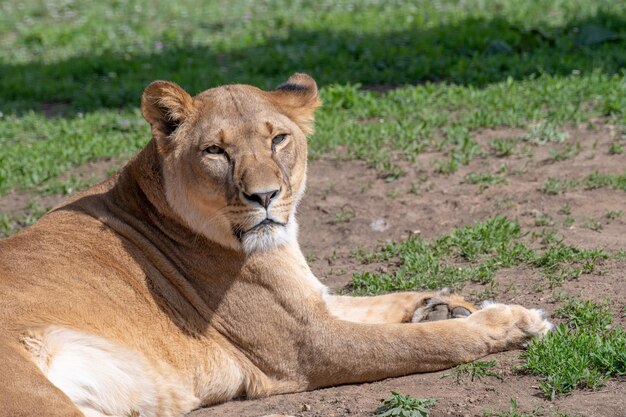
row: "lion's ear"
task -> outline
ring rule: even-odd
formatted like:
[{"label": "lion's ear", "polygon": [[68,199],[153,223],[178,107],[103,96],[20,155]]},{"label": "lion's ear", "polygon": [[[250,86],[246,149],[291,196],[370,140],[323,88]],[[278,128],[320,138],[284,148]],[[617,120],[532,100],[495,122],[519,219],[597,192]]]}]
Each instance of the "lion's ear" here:
[{"label": "lion's ear", "polygon": [[276,90],[272,93],[277,100],[277,103],[284,113],[298,124],[306,135],[312,134],[313,130],[314,114],[316,109],[320,107],[322,103],[319,97],[317,85],[314,79],[308,75],[303,73],[296,73],[289,78],[286,82],[278,86]]},{"label": "lion's ear", "polygon": [[144,117],[152,127],[153,134],[157,137],[170,135],[185,119],[191,113],[193,106],[193,99],[188,93],[175,83],[166,81],[154,81],[145,88],[142,98],[142,112]]}]

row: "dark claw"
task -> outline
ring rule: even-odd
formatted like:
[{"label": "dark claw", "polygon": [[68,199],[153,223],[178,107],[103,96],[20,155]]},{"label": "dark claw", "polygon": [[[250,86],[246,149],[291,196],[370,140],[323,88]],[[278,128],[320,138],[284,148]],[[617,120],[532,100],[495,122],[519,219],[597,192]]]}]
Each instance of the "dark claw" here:
[{"label": "dark claw", "polygon": [[460,307],[455,307],[452,311],[452,317],[455,318],[459,318],[466,317],[471,315],[471,313],[468,309],[458,306]]},{"label": "dark claw", "polygon": [[[473,313],[469,309],[461,306],[457,306],[453,308],[443,299],[436,296],[424,300],[425,302],[422,307],[417,308],[414,313],[411,321],[414,323],[422,322],[437,321],[458,318],[464,318],[469,316]],[[435,295],[441,295],[446,296],[453,292],[449,289],[445,289]],[[442,291],[446,294],[441,294]]]},{"label": "dark claw", "polygon": [[447,304],[439,304],[432,307],[432,311],[428,313],[424,321],[433,321],[446,320],[450,318],[450,314],[449,309]]}]

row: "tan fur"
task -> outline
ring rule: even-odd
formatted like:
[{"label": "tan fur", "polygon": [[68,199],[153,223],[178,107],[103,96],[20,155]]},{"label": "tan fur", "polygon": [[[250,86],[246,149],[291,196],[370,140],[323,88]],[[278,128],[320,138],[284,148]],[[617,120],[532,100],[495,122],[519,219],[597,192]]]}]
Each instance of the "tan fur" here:
[{"label": "tan fur", "polygon": [[[313,112],[320,104],[314,80],[298,73],[272,93],[243,85],[222,86],[192,97],[174,83],[155,82],[146,89],[141,108],[152,129],[152,141],[114,177],[69,199],[28,229],[0,243],[0,416],[179,416],[198,406],[222,402],[238,396],[256,397],[437,370],[519,345],[551,328],[538,311],[517,306],[491,305],[478,311],[459,297],[448,293],[401,293],[363,299],[330,295],[310,271],[298,246],[295,211],[305,187],[308,133],[312,131]],[[474,313],[467,318],[417,323],[428,318],[429,312],[442,303],[450,311],[458,305]]]},{"label": "tan fur", "polygon": [[[477,311],[476,307],[454,293],[441,292],[424,292],[420,293],[410,292],[395,293],[371,297],[356,297],[332,295],[325,296],[326,303],[332,315],[340,319],[354,322],[371,323],[397,323],[420,322],[427,318],[429,305],[434,300],[446,304],[447,308],[452,311],[459,307],[464,308],[469,314]],[[416,313],[424,313],[416,317]]]}]

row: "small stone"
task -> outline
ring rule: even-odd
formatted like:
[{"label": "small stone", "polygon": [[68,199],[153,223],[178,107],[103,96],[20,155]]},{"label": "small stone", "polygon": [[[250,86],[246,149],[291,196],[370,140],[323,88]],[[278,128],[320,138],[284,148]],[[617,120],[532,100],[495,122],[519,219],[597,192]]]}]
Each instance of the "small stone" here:
[{"label": "small stone", "polygon": [[390,226],[389,222],[382,218],[377,218],[371,221],[370,225],[371,229],[376,232],[382,232],[387,230]]}]

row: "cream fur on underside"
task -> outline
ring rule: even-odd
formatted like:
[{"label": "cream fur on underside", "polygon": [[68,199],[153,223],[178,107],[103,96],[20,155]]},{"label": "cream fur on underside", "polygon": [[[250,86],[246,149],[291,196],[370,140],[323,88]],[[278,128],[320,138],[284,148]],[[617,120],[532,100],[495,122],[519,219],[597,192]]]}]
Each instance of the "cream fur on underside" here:
[{"label": "cream fur on underside", "polygon": [[139,354],[100,337],[57,326],[49,326],[39,334],[34,334],[26,338],[25,342],[38,366],[47,378],[62,391],[87,415],[159,417],[175,416],[200,405],[200,401],[193,393],[192,387],[184,384],[163,364],[153,365]]}]

